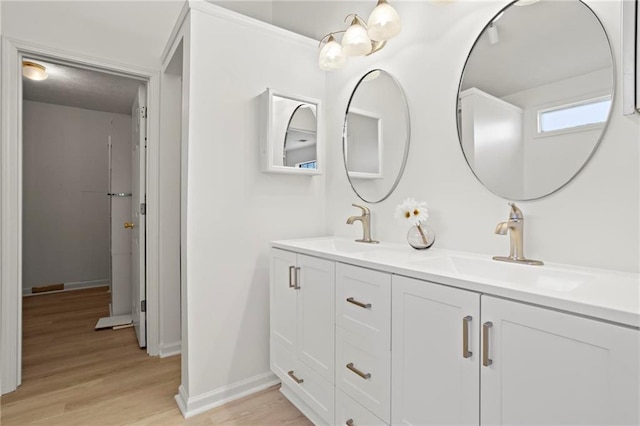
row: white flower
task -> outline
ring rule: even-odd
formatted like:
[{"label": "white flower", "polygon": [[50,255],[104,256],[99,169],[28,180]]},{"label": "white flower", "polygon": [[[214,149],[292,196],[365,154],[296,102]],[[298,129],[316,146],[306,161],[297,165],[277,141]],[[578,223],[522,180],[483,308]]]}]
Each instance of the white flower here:
[{"label": "white flower", "polygon": [[411,226],[415,226],[427,220],[429,216],[426,202],[418,202],[412,198],[406,198],[401,204],[396,207],[395,213],[395,217],[399,222],[407,224]]}]

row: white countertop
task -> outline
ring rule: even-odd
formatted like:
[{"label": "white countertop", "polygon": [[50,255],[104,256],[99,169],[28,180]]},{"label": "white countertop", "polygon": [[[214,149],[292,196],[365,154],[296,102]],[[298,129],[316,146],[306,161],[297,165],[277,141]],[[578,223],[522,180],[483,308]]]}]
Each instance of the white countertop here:
[{"label": "white countertop", "polygon": [[276,241],[270,242],[273,247],[350,264],[429,281],[496,296],[548,307],[639,328],[640,324],[640,274],[549,263],[542,266],[533,266],[494,261],[491,256],[472,253],[434,248],[423,250],[416,250],[405,244],[386,243],[374,244],[357,243],[350,239],[334,237],[323,237],[306,239]]}]

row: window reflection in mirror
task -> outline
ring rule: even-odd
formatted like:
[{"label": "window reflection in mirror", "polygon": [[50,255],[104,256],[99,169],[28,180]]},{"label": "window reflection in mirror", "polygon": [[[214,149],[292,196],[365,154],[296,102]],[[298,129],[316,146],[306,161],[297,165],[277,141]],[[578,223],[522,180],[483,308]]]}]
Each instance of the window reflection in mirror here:
[{"label": "window reflection in mirror", "polygon": [[606,32],[594,12],[579,0],[542,0],[534,2],[516,2],[509,5],[489,22],[474,44],[464,69],[458,96],[458,132],[465,157],[477,178],[492,192],[512,200],[525,200],[541,198],[561,188],[577,175],[594,153],[604,133],[610,112],[614,85],[612,53]]}]

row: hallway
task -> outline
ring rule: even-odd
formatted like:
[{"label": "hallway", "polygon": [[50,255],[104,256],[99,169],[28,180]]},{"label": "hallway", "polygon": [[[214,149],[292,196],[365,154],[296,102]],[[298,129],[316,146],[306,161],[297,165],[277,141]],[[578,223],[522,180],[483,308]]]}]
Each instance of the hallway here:
[{"label": "hallway", "polygon": [[133,328],[95,331],[94,327],[98,318],[108,316],[110,297],[107,286],[89,289],[27,297],[23,298],[23,383],[16,392],[2,396],[0,424],[4,426],[33,424],[60,425],[102,425],[147,424],[177,425],[246,424],[309,425],[307,419],[274,388],[250,396],[186,420],[181,415],[174,400],[180,381],[180,357],[160,358],[146,356],[146,352],[138,347]]}]

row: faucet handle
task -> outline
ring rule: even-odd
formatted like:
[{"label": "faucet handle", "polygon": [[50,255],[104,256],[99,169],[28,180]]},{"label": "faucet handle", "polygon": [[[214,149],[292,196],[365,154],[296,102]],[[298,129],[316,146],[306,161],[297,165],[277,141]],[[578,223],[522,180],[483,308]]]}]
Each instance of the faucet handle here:
[{"label": "faucet handle", "polygon": [[362,215],[365,216],[370,215],[370,209],[367,207],[355,204],[356,203],[352,203],[352,206],[355,207],[360,208],[362,211]]},{"label": "faucet handle", "polygon": [[511,210],[509,216],[509,220],[521,220],[525,217],[524,216],[521,210],[517,207],[515,203],[508,203],[508,204],[511,208]]}]

